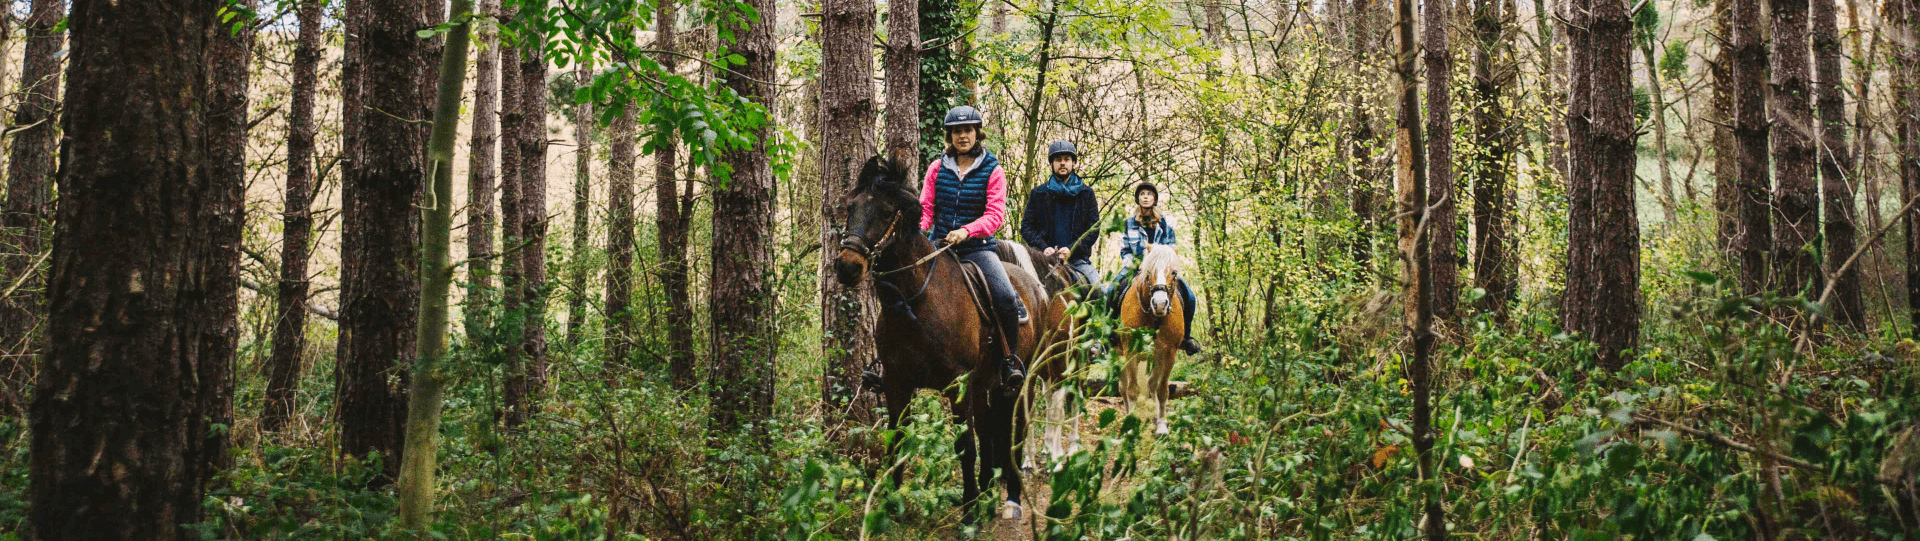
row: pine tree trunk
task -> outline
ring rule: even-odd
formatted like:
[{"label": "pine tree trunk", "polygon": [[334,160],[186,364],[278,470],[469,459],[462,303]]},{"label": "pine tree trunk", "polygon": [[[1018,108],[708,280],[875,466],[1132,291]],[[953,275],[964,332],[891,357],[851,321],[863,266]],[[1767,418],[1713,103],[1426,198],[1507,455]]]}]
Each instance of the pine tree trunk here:
[{"label": "pine tree trunk", "polygon": [[1715,208],[1716,214],[1716,245],[1738,264],[1740,255],[1738,241],[1742,223],[1743,201],[1738,180],[1738,153],[1733,133],[1736,104],[1734,88],[1733,61],[1732,0],[1715,0],[1714,34],[1723,38],[1715,40],[1716,57],[1708,66],[1713,83],[1711,105],[1705,113],[1712,126],[1712,147],[1714,155]]},{"label": "pine tree trunk", "polygon": [[[1883,226],[1880,204],[1880,171],[1874,166],[1877,136],[1872,130],[1873,124],[1871,91],[1873,87],[1874,70],[1855,69],[1855,114],[1853,124],[1855,146],[1851,162],[1854,168],[1851,172],[1857,180],[1853,185],[1864,192],[1866,229],[1878,232]],[[1865,46],[1861,35],[1866,32],[1860,21],[1860,10],[1854,0],[1847,0],[1847,6],[1855,58],[1869,66],[1877,66],[1879,42],[1877,35],[1872,47]],[[1877,258],[1885,258],[1883,240],[1873,240],[1872,244]]]},{"label": "pine tree trunk", "polygon": [[[521,195],[523,190],[522,173],[524,169],[520,142],[526,127],[526,111],[521,97],[525,92],[518,63],[519,49],[502,46],[499,51],[500,116],[499,143],[500,160],[499,193],[501,240],[500,256],[501,304],[500,313],[505,319],[494,339],[501,352],[508,379],[515,377],[524,354],[520,346],[525,326],[523,272],[520,262],[521,253],[528,249],[524,232],[525,216],[528,212]],[[515,414],[504,399],[496,418],[503,420]],[[513,392],[503,387],[503,395]]]},{"label": "pine tree trunk", "polygon": [[[722,151],[721,159],[732,167],[731,177],[713,192],[712,284],[709,311],[712,321],[711,351],[713,367],[709,389],[713,430],[721,434],[731,433],[750,423],[757,426],[771,415],[777,338],[773,331],[772,294],[768,278],[771,267],[769,232],[773,212],[771,195],[772,177],[767,154],[763,149],[771,134],[770,125],[742,133],[754,143],[750,149]],[[745,64],[735,66],[732,73],[721,73],[727,87],[744,98],[759,103],[772,103],[775,96],[772,85],[777,59],[772,32],[778,21],[772,0],[749,0],[745,3],[763,15],[758,23],[734,22],[734,35],[739,39],[729,50],[746,58]]]},{"label": "pine tree trunk", "polygon": [[[872,332],[875,302],[870,288],[864,283],[845,287],[834,277],[833,266],[847,218],[846,200],[874,143],[874,99],[872,59],[875,8],[872,0],[825,0],[820,34],[822,54],[819,84],[821,100],[821,195],[818,207],[824,224],[832,224],[819,231],[821,259],[819,268],[825,365],[822,386],[826,415],[823,423],[835,438],[843,434],[843,427],[871,425],[871,400],[862,400],[861,373],[874,357]],[[858,401],[864,407],[851,407]]]},{"label": "pine tree trunk", "polygon": [[1457,300],[1459,273],[1458,241],[1456,236],[1457,204],[1455,196],[1456,173],[1451,136],[1453,132],[1451,89],[1452,83],[1453,53],[1449,43],[1450,26],[1453,20],[1451,1],[1429,1],[1422,12],[1424,25],[1422,33],[1426,72],[1426,134],[1430,135],[1426,150],[1428,197],[1434,204],[1428,234],[1430,242],[1431,303],[1434,317],[1444,326],[1458,323]]},{"label": "pine tree trunk", "polygon": [[538,396],[545,385],[547,368],[546,316],[548,293],[545,251],[547,225],[546,182],[546,134],[547,68],[541,45],[545,37],[536,32],[522,33],[523,43],[519,52],[518,104],[521,124],[517,137],[520,165],[515,181],[519,184],[520,228],[524,246],[508,257],[519,266],[519,297],[525,315],[518,344],[519,354],[510,368],[502,400],[507,412],[504,421],[508,428],[518,427],[537,406]]},{"label": "pine tree trunk", "polygon": [[887,26],[888,39],[884,54],[886,81],[885,141],[887,154],[897,162],[917,166],[922,160],[919,154],[919,116],[921,107],[919,101],[919,74],[920,68],[919,43],[919,3],[914,1],[889,1],[888,5]]},{"label": "pine tree trunk", "polygon": [[1824,285],[1820,279],[1820,264],[1816,255],[1819,232],[1817,166],[1814,142],[1818,127],[1813,120],[1810,55],[1808,44],[1808,0],[1771,0],[1772,30],[1769,35],[1771,76],[1769,102],[1775,128],[1770,132],[1776,186],[1774,195],[1775,241],[1773,261],[1777,275],[1775,285],[1783,295],[1803,294],[1811,288],[1815,297]]},{"label": "pine tree trunk", "polygon": [[1857,264],[1838,274],[1840,267],[1856,250],[1855,183],[1847,177],[1853,172],[1846,136],[1847,128],[1841,62],[1841,45],[1839,39],[1836,0],[1811,0],[1811,41],[1814,53],[1815,91],[1818,107],[1821,142],[1818,153],[1825,212],[1824,234],[1826,263],[1822,271],[1834,277],[1831,315],[1835,320],[1856,330],[1865,329],[1864,306]]},{"label": "pine tree trunk", "polygon": [[[574,111],[575,140],[575,179],[574,188],[571,269],[571,278],[568,296],[567,342],[575,346],[581,342],[581,329],[588,316],[585,300],[588,287],[589,268],[585,261],[591,246],[590,230],[591,196],[591,175],[593,111],[591,103],[576,103]],[[591,81],[584,62],[575,63],[574,77],[579,87],[585,87]]]},{"label": "pine tree trunk", "polygon": [[[1432,244],[1425,236],[1433,226],[1427,199],[1427,183],[1416,69],[1417,47],[1413,0],[1397,0],[1395,30],[1397,38],[1398,112],[1396,123],[1396,194],[1398,201],[1399,245],[1402,275],[1407,284],[1404,293],[1409,300],[1406,322],[1413,349],[1407,375],[1413,395],[1412,434],[1417,455],[1417,472],[1422,484],[1441,482],[1432,468],[1432,450],[1435,440],[1432,430],[1431,397],[1431,352],[1433,348],[1430,257],[1427,252]],[[1445,519],[1437,496],[1438,488],[1424,489],[1424,530],[1428,541],[1440,541],[1447,537]]]},{"label": "pine tree trunk", "polygon": [[214,49],[245,39],[226,34],[216,20],[218,1],[116,2],[77,0],[67,21],[73,36],[62,130],[64,135],[48,285],[48,339],[31,411],[30,529],[38,539],[188,539],[193,533],[179,525],[201,522],[206,484],[216,471],[207,457],[225,452],[225,432],[213,428],[231,408],[229,389],[220,388],[235,353],[239,232],[243,214],[240,179],[215,164],[214,149],[233,143],[214,116],[233,112],[206,98],[225,89],[210,66],[236,67],[215,62]]},{"label": "pine tree trunk", "polygon": [[[478,31],[480,46],[475,61],[473,117],[469,146],[467,222],[465,227],[468,277],[463,306],[463,324],[469,343],[479,344],[488,333],[493,320],[492,315],[495,240],[493,235],[498,221],[494,208],[498,176],[496,165],[500,126],[500,61],[502,53],[497,45],[497,29],[492,25],[482,25]],[[483,0],[478,9],[478,14],[498,14],[501,0]]]},{"label": "pine tree trunk", "polygon": [[1573,0],[1568,2],[1565,13],[1568,44],[1568,97],[1565,119],[1568,161],[1566,175],[1568,216],[1567,257],[1565,264],[1565,289],[1562,300],[1564,329],[1574,333],[1591,335],[1593,328],[1591,324],[1593,291],[1593,262],[1594,234],[1592,230],[1594,210],[1593,189],[1595,169],[1590,120],[1592,97],[1593,48],[1591,42],[1592,0]]},{"label": "pine tree trunk", "polygon": [[[1903,78],[1896,86],[1895,113],[1900,121],[1900,157],[1901,201],[1908,201],[1920,195],[1920,159],[1912,158],[1920,155],[1920,3],[1909,0],[1897,0],[1891,4],[1898,7],[1887,11],[1898,15],[1895,23],[1900,34],[1898,55],[1899,59],[1895,71]],[[1908,212],[1897,218],[1903,221],[1907,239],[1905,284],[1910,321],[1913,329],[1920,329],[1920,219],[1915,219],[1920,212]]]},{"label": "pine tree trunk", "polygon": [[[607,355],[603,362],[604,377],[611,383],[616,382],[618,376],[629,364],[636,330],[631,299],[634,286],[635,217],[634,186],[636,175],[635,143],[637,128],[631,104],[611,122],[609,140],[609,176],[607,221],[608,233],[608,265],[604,309],[607,319]],[[631,27],[615,26],[626,35],[632,35]],[[624,53],[617,53],[616,62],[627,61]]]},{"label": "pine tree trunk", "polygon": [[359,32],[349,32],[350,41],[360,41],[359,93],[363,108],[348,111],[357,121],[360,139],[356,166],[343,191],[342,249],[352,266],[343,266],[341,337],[343,353],[339,358],[338,411],[342,452],[357,456],[380,452],[387,475],[397,475],[400,462],[408,375],[403,361],[415,355],[419,285],[420,224],[418,210],[425,171],[425,131],[406,119],[426,118],[429,113],[417,83],[428,59],[415,32],[428,26],[422,0],[369,0],[356,13]]},{"label": "pine tree trunk", "polygon": [[293,62],[292,102],[288,117],[287,176],[282,217],[283,223],[280,278],[277,295],[277,308],[272,350],[268,365],[269,376],[266,403],[261,419],[262,428],[269,431],[279,430],[297,411],[295,399],[304,365],[306,303],[309,284],[308,258],[312,224],[311,205],[315,189],[314,159],[316,130],[313,114],[320,49],[322,15],[320,2],[303,2],[297,8],[299,31]]},{"label": "pine tree trunk", "polygon": [[1733,128],[1738,194],[1739,227],[1734,242],[1739,261],[1741,288],[1748,294],[1758,294],[1769,283],[1768,252],[1773,246],[1773,234],[1769,218],[1771,185],[1768,146],[1768,126],[1766,111],[1768,56],[1762,33],[1764,29],[1758,2],[1734,1],[1732,11],[1733,48],[1731,52],[1735,119]]},{"label": "pine tree trunk", "polygon": [[1592,250],[1591,327],[1600,366],[1614,371],[1624,366],[1637,346],[1641,309],[1639,301],[1639,223],[1635,204],[1636,126],[1633,112],[1631,62],[1633,23],[1625,0],[1588,0],[1593,4],[1591,70],[1591,172],[1593,213]]},{"label": "pine tree trunk", "polygon": [[[656,225],[660,264],[660,278],[666,293],[668,307],[666,320],[669,368],[674,388],[682,390],[692,389],[698,382],[693,349],[693,317],[690,293],[687,241],[690,225],[692,178],[684,179],[688,196],[684,197],[675,189],[682,184],[677,170],[679,141],[672,132],[660,134],[654,151],[656,170]],[[656,50],[671,51],[676,49],[677,29],[673,22],[679,17],[675,0],[660,0],[657,10]],[[678,62],[673,54],[661,54],[659,63],[669,71],[675,70]]]},{"label": "pine tree trunk", "polygon": [[19,283],[13,294],[0,299],[0,416],[28,407],[26,390],[33,386],[34,358],[43,343],[44,334],[36,332],[43,315],[45,293],[40,254],[47,250],[46,227],[52,216],[53,181],[57,137],[55,112],[59,109],[61,61],[56,55],[62,50],[64,38],[55,27],[65,16],[65,3],[61,0],[35,0],[25,24],[26,40],[19,96],[12,123],[19,130],[13,137],[7,169],[8,188],[4,214],[0,219],[0,245],[10,254],[0,260],[0,278],[9,285]]},{"label": "pine tree trunk", "polygon": [[1509,231],[1511,206],[1506,200],[1511,151],[1506,111],[1500,101],[1505,74],[1510,72],[1504,64],[1496,74],[1494,61],[1505,49],[1504,25],[1499,0],[1476,0],[1473,14],[1477,40],[1474,58],[1475,120],[1476,136],[1483,150],[1479,155],[1473,190],[1474,203],[1473,214],[1476,251],[1472,262],[1476,286],[1485,292],[1477,307],[1504,320],[1515,293],[1514,266],[1511,261]]},{"label": "pine tree trunk", "polygon": [[[405,461],[399,477],[399,499],[402,524],[410,530],[426,531],[432,522],[438,433],[441,426],[442,392],[448,375],[440,364],[447,352],[449,317],[449,295],[455,269],[450,266],[453,191],[452,170],[463,90],[470,22],[460,22],[449,28],[437,70],[436,94],[428,147],[428,174],[433,200],[421,209],[424,242],[420,258],[420,298],[417,348],[412,372],[405,440]],[[457,18],[471,10],[471,0],[453,0],[450,13]]]}]

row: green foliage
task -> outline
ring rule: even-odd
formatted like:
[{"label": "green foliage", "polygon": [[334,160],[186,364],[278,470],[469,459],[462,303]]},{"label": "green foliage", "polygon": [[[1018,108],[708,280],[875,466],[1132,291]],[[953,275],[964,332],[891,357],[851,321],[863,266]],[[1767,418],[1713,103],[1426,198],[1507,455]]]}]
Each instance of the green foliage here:
[{"label": "green foliage", "polygon": [[1687,60],[1690,53],[1686,43],[1675,41],[1667,44],[1666,49],[1660,60],[1659,67],[1663,79],[1670,81],[1684,81],[1688,71]]},{"label": "green foliage", "polygon": [[[937,155],[946,148],[943,120],[947,110],[958,105],[976,104],[976,98],[966,85],[979,77],[979,67],[966,53],[972,46],[973,23],[978,19],[981,3],[971,0],[906,0],[919,2],[921,41],[932,45],[922,50],[919,88],[921,105],[922,133],[921,155],[928,158]],[[1009,114],[998,115],[988,111],[988,131],[991,142],[988,148],[1003,148],[1006,143],[1004,128],[1013,117]]]}]

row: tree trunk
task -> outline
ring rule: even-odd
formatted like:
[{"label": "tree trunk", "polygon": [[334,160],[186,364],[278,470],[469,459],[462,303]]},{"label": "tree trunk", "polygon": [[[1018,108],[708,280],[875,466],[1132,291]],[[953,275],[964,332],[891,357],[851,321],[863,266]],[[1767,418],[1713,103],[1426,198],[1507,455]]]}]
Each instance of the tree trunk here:
[{"label": "tree trunk", "polygon": [[[1534,0],[1537,54],[1541,62],[1541,71],[1539,79],[1539,95],[1549,111],[1558,110],[1564,105],[1567,91],[1564,67],[1556,66],[1555,46],[1564,46],[1567,38],[1566,32],[1555,33],[1553,24],[1549,24],[1550,14],[1546,0]],[[1545,164],[1564,179],[1567,175],[1567,135],[1565,122],[1542,122],[1540,129],[1545,148],[1541,149]]]},{"label": "tree trunk", "polygon": [[65,3],[60,0],[35,0],[25,25],[26,39],[19,98],[12,123],[19,130],[12,141],[7,169],[9,182],[4,217],[0,219],[0,241],[13,255],[0,260],[0,280],[20,284],[13,294],[0,299],[0,414],[7,414],[26,407],[26,390],[32,386],[33,360],[45,335],[35,332],[42,318],[45,294],[38,255],[47,249],[45,227],[52,216],[54,152],[58,136],[54,123],[59,106],[60,60],[63,38],[55,27],[65,16]]},{"label": "tree trunk", "polygon": [[1352,0],[1348,37],[1350,41],[1350,67],[1353,71],[1353,85],[1349,97],[1350,128],[1346,153],[1348,174],[1353,183],[1350,192],[1350,205],[1355,215],[1355,235],[1351,251],[1357,270],[1357,279],[1372,280],[1371,263],[1373,255],[1372,238],[1374,223],[1373,147],[1375,138],[1371,115],[1366,106],[1367,51],[1373,44],[1370,40],[1372,25],[1368,24],[1370,2],[1366,0]]},{"label": "tree trunk", "polygon": [[[1912,158],[1920,155],[1920,7],[1920,3],[1907,0],[1890,3],[1898,8],[1888,11],[1898,13],[1897,26],[1901,36],[1898,52],[1899,60],[1896,70],[1903,78],[1896,91],[1901,92],[1894,101],[1897,115],[1900,120],[1900,157],[1901,201],[1908,201],[1920,194],[1920,159]],[[1899,217],[1906,229],[1907,243],[1905,278],[1910,323],[1915,332],[1920,332],[1920,219],[1915,219],[1920,213],[1910,211]]]},{"label": "tree trunk", "polygon": [[[1660,176],[1661,203],[1664,221],[1669,224],[1677,223],[1677,208],[1679,201],[1675,195],[1667,139],[1666,114],[1668,103],[1665,98],[1659,64],[1660,53],[1665,49],[1659,45],[1659,28],[1647,28],[1640,42],[1652,101],[1651,117],[1655,139],[1656,162]],[[1642,9],[1654,9],[1650,3]]]},{"label": "tree trunk", "polygon": [[[609,140],[608,237],[607,241],[608,271],[606,281],[606,298],[603,310],[607,318],[607,355],[603,363],[603,371],[608,382],[615,382],[620,371],[628,366],[636,333],[632,303],[634,273],[635,229],[634,185],[636,174],[635,142],[637,130],[632,104],[628,104],[612,122]],[[625,36],[633,33],[630,27],[616,26]],[[617,53],[616,61],[622,63],[629,59],[623,53]]]},{"label": "tree trunk", "polygon": [[[743,133],[752,143],[752,148],[723,150],[721,158],[733,172],[713,194],[712,284],[709,311],[712,321],[711,351],[713,368],[709,389],[713,427],[719,434],[731,433],[750,423],[758,426],[771,415],[774,386],[774,364],[778,346],[773,324],[773,293],[767,280],[771,267],[769,228],[773,212],[771,195],[772,177],[765,145],[770,141],[771,127],[764,125]],[[747,60],[722,76],[727,87],[743,98],[759,103],[773,103],[776,56],[772,32],[778,20],[772,0],[749,0],[745,3],[763,15],[760,21],[750,24],[740,20],[732,23],[738,41],[729,49]]]},{"label": "tree trunk", "polygon": [[1047,85],[1056,25],[1059,16],[1060,6],[1058,1],[1048,1],[1049,10],[1044,20],[1039,21],[1041,39],[1037,47],[1037,71],[1027,106],[1024,111],[1024,147],[1018,159],[1025,165],[1019,180],[1009,183],[1009,192],[1013,193],[1017,185],[1017,193],[1028,193],[1033,186],[1032,182],[1046,174],[1047,167],[1044,161],[1035,157],[1038,141],[1039,121],[1045,109],[1045,89]]},{"label": "tree trunk", "polygon": [[872,424],[872,400],[858,400],[865,395],[860,384],[862,370],[872,361],[875,347],[872,336],[875,303],[870,288],[863,283],[851,287],[840,285],[832,269],[847,218],[845,203],[874,144],[874,100],[872,58],[875,9],[872,0],[828,0],[823,4],[820,89],[822,118],[817,120],[822,134],[820,211],[823,223],[830,224],[819,232],[821,259],[819,268],[825,365],[822,388],[826,414],[823,423],[833,437],[841,436],[845,427]]},{"label": "tree trunk", "polygon": [[[1852,172],[1858,180],[1851,184],[1864,191],[1865,215],[1866,225],[1869,231],[1879,231],[1883,225],[1880,205],[1880,173],[1873,165],[1877,137],[1872,130],[1872,101],[1871,96],[1874,69],[1855,69],[1855,81],[1856,109],[1853,126],[1856,147],[1851,162],[1854,168]],[[1879,41],[1876,37],[1871,48],[1863,44],[1862,34],[1866,32],[1860,21],[1860,11],[1854,0],[1848,0],[1847,5],[1855,58],[1868,66],[1876,66]],[[1885,254],[1881,239],[1872,242],[1877,257],[1884,258]]]},{"label": "tree trunk", "polygon": [[1565,118],[1568,161],[1566,175],[1568,215],[1568,230],[1564,296],[1562,300],[1564,328],[1569,332],[1590,335],[1594,329],[1591,325],[1593,290],[1593,187],[1595,168],[1591,133],[1592,75],[1594,50],[1591,43],[1592,0],[1572,0],[1566,4],[1566,33],[1568,41],[1568,98]]},{"label": "tree trunk", "polygon": [[359,31],[348,33],[360,41],[360,99],[364,108],[348,111],[357,118],[360,133],[359,164],[347,179],[350,188],[343,190],[342,249],[352,266],[343,266],[341,340],[344,354],[339,357],[338,411],[342,452],[358,456],[380,452],[387,475],[398,475],[406,412],[405,391],[409,375],[402,361],[415,355],[419,285],[420,224],[418,210],[425,171],[425,132],[407,119],[427,118],[428,110],[417,85],[427,60],[415,31],[428,26],[421,0],[375,0],[364,2],[356,14]]},{"label": "tree trunk", "polygon": [[213,428],[231,408],[230,386],[222,389],[237,343],[237,277],[242,209],[242,179],[214,162],[215,149],[234,142],[216,115],[235,113],[208,95],[228,90],[211,66],[234,67],[209,56],[247,38],[228,35],[216,21],[217,1],[117,2],[77,0],[66,23],[73,34],[58,184],[60,188],[49,275],[47,344],[31,410],[30,525],[37,539],[197,539],[181,525],[201,522],[206,483],[216,471],[207,457],[225,452],[225,432]]},{"label": "tree trunk", "polygon": [[1773,123],[1778,126],[1770,132],[1776,185],[1774,197],[1775,241],[1773,261],[1777,275],[1775,285],[1783,295],[1803,294],[1811,288],[1815,297],[1823,287],[1816,255],[1819,231],[1817,169],[1814,141],[1817,127],[1813,120],[1810,57],[1808,42],[1808,0],[1771,0],[1772,30],[1769,35],[1771,90],[1768,101]]},{"label": "tree trunk", "polygon": [[1426,120],[1425,133],[1430,135],[1426,150],[1428,198],[1435,203],[1428,232],[1431,262],[1429,270],[1432,280],[1431,300],[1434,318],[1446,325],[1458,323],[1457,300],[1459,273],[1458,241],[1456,237],[1457,203],[1454,196],[1456,177],[1451,137],[1453,130],[1451,95],[1453,55],[1449,42],[1450,27],[1452,23],[1451,0],[1429,1],[1422,12],[1424,25],[1422,35],[1426,72]]},{"label": "tree trunk", "polygon": [[[590,248],[591,175],[593,111],[591,103],[575,103],[574,118],[576,147],[575,152],[575,175],[573,209],[574,219],[572,234],[571,279],[568,296],[567,344],[576,345],[581,342],[581,329],[588,315],[585,302],[590,271],[585,261]],[[576,62],[574,76],[578,87],[585,87],[591,81],[585,62]]]},{"label": "tree trunk", "polygon": [[1769,218],[1769,202],[1771,190],[1766,109],[1768,60],[1759,2],[1734,1],[1731,23],[1733,31],[1732,67],[1735,119],[1733,131],[1739,195],[1739,228],[1735,240],[1740,266],[1740,285],[1746,294],[1757,294],[1768,284],[1768,252],[1773,246],[1773,236]]},{"label": "tree trunk", "polygon": [[1507,115],[1500,100],[1508,69],[1504,64],[1496,74],[1494,61],[1504,50],[1504,27],[1499,0],[1476,0],[1473,17],[1478,39],[1474,57],[1474,86],[1478,103],[1474,107],[1476,134],[1481,146],[1474,183],[1474,201],[1473,214],[1476,251],[1472,262],[1476,286],[1484,291],[1478,307],[1504,321],[1515,292],[1514,267],[1510,259],[1509,225],[1511,208],[1506,199],[1511,154]]},{"label": "tree trunk", "polygon": [[[1396,194],[1398,201],[1399,249],[1408,307],[1406,322],[1413,349],[1412,361],[1407,368],[1413,396],[1413,439],[1417,454],[1417,471],[1421,484],[1438,483],[1439,477],[1432,469],[1432,450],[1435,439],[1432,431],[1431,398],[1432,300],[1429,248],[1431,241],[1424,237],[1432,226],[1427,199],[1427,183],[1416,69],[1417,46],[1414,27],[1413,0],[1397,0],[1395,31],[1397,37],[1398,111],[1396,126]],[[1445,519],[1437,495],[1438,487],[1420,489],[1425,495],[1423,525],[1428,541],[1440,541],[1447,537]]]},{"label": "tree trunk", "polygon": [[[660,278],[666,293],[668,308],[666,319],[669,369],[674,388],[682,390],[692,389],[699,382],[695,372],[693,346],[693,317],[690,294],[687,246],[690,226],[692,178],[684,180],[689,196],[684,197],[675,189],[681,184],[676,167],[679,141],[673,131],[667,130],[656,136],[654,152],[656,168],[656,225],[660,264]],[[658,5],[656,41],[655,48],[664,51],[675,51],[677,30],[673,22],[677,20],[677,6],[675,0],[661,0]],[[676,70],[677,58],[671,54],[661,54],[658,61],[668,71]]]},{"label": "tree trunk", "polygon": [[1586,0],[1592,2],[1591,98],[1592,138],[1590,149],[1593,215],[1592,235],[1593,253],[1590,331],[1598,348],[1598,362],[1601,367],[1615,371],[1624,366],[1637,344],[1641,309],[1639,301],[1639,224],[1635,204],[1636,126],[1633,112],[1631,62],[1633,24],[1625,0]]},{"label": "tree trunk", "polygon": [[1865,319],[1858,266],[1833,276],[1856,250],[1855,185],[1847,176],[1853,172],[1846,139],[1847,124],[1844,98],[1836,0],[1811,0],[1811,42],[1814,51],[1815,93],[1818,105],[1821,146],[1818,153],[1826,219],[1824,227],[1826,265],[1824,271],[1835,279],[1831,314],[1835,320],[1856,330],[1864,329]]},{"label": "tree trunk", "polygon": [[921,107],[919,101],[920,43],[918,1],[888,1],[887,43],[884,54],[886,81],[885,141],[887,154],[896,162],[917,166],[922,160],[919,151],[919,116]]},{"label": "tree trunk", "polygon": [[1738,179],[1739,164],[1733,129],[1737,103],[1735,92],[1732,17],[1734,0],[1716,0],[1714,22],[1716,56],[1708,65],[1712,77],[1713,93],[1711,105],[1706,113],[1707,119],[1712,125],[1712,145],[1714,153],[1714,169],[1717,246],[1739,264],[1741,238],[1739,234],[1743,223],[1744,202]]},{"label": "tree trunk", "polygon": [[295,399],[304,364],[306,301],[309,287],[308,276],[309,240],[312,226],[311,203],[315,191],[314,155],[316,131],[313,114],[322,29],[321,3],[304,1],[297,8],[299,31],[293,63],[292,101],[288,119],[287,174],[284,199],[280,278],[277,295],[277,312],[271,356],[268,363],[269,381],[261,424],[265,430],[276,431],[297,412]]},{"label": "tree trunk", "polygon": [[[449,29],[436,73],[438,77],[428,150],[432,201],[421,209],[424,241],[420,262],[422,271],[416,355],[412,372],[405,440],[405,460],[399,479],[400,514],[404,527],[425,532],[432,523],[438,433],[441,425],[442,392],[447,376],[440,364],[447,351],[450,290],[454,272],[449,261],[453,207],[452,168],[463,91],[470,22],[459,22]],[[452,0],[451,8],[452,21],[467,21],[461,16],[472,9],[471,0]]]},{"label": "tree trunk", "polygon": [[[545,243],[548,216],[546,200],[546,130],[547,68],[542,47],[544,36],[537,32],[525,32],[519,54],[518,103],[521,125],[517,138],[520,166],[515,179],[519,183],[520,229],[523,245],[507,258],[519,266],[519,297],[525,314],[519,340],[515,346],[519,351],[515,364],[510,365],[503,402],[507,412],[503,420],[508,428],[518,427],[537,406],[538,396],[545,385],[547,368],[546,314],[548,295]],[[526,9],[542,9],[529,5]]]},{"label": "tree trunk", "polygon": [[[481,25],[478,32],[480,45],[475,61],[473,116],[469,147],[467,222],[465,227],[468,277],[463,306],[463,324],[469,343],[480,344],[488,334],[494,308],[493,265],[495,248],[494,231],[497,220],[494,207],[497,175],[496,163],[500,126],[500,61],[502,53],[498,46],[497,29],[492,25]],[[478,14],[498,14],[501,0],[482,0]]]}]

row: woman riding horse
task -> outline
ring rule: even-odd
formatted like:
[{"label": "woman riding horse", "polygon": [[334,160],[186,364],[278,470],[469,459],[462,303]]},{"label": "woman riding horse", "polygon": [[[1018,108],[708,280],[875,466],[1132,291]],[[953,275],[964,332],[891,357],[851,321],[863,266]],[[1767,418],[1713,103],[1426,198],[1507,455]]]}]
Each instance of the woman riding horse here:
[{"label": "woman riding horse", "polygon": [[1005,222],[1007,194],[1005,175],[993,153],[984,149],[983,118],[974,107],[963,105],[950,109],[944,120],[949,146],[940,158],[928,166],[920,196],[923,213],[918,226],[931,235],[942,235],[953,253],[977,266],[985,277],[1007,351],[1003,364],[1005,387],[1019,389],[1025,379],[1024,366],[1017,354],[1019,327],[1029,319],[1025,306],[1015,292],[997,252],[994,233]]},{"label": "woman riding horse", "polygon": [[[1121,251],[1122,265],[1121,273],[1109,287],[1111,306],[1118,307],[1120,296],[1125,294],[1131,278],[1137,270],[1134,264],[1137,258],[1144,259],[1149,245],[1177,245],[1177,239],[1173,228],[1159,211],[1157,204],[1159,199],[1157,187],[1152,182],[1143,182],[1135,188],[1136,214],[1126,219]],[[1196,307],[1195,296],[1184,281],[1178,281],[1177,287],[1183,306],[1184,329],[1190,332]],[[1202,348],[1189,332],[1180,343],[1180,349],[1190,355],[1199,354]]]},{"label": "woman riding horse", "polygon": [[[909,420],[904,416],[918,388],[942,391],[952,405],[952,414],[967,423],[954,445],[963,470],[964,502],[973,502],[991,479],[991,470],[1000,469],[1007,492],[1003,515],[1018,517],[1022,482],[1012,459],[1013,422],[1017,398],[993,391],[1002,385],[1000,368],[1004,355],[992,318],[975,301],[959,257],[938,248],[914,228],[925,218],[921,197],[914,193],[907,170],[877,156],[867,162],[849,201],[847,234],[834,263],[839,282],[854,286],[871,273],[882,309],[875,326],[876,360],[883,372],[868,388],[878,387],[885,395],[889,427],[896,429]],[[1027,272],[1010,275],[1009,289],[1033,303],[1049,303],[1046,289]],[[1035,323],[1011,329],[1018,343],[1038,344],[1038,328],[1051,324],[1052,306]],[[985,467],[974,477],[976,435]],[[901,471],[892,473],[896,486],[901,482]],[[900,439],[888,449],[895,452]],[[955,383],[964,380],[964,391]]]}]

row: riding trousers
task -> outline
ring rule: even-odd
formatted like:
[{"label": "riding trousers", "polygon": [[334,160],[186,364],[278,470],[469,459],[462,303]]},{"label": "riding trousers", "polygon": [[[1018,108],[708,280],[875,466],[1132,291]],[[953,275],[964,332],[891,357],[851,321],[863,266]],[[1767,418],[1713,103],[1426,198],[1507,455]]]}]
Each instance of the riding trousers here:
[{"label": "riding trousers", "polygon": [[982,250],[960,255],[959,257],[976,265],[983,274],[1003,332],[1010,346],[1009,350],[1018,351],[1018,304],[1020,300],[995,250]]},{"label": "riding trousers", "polygon": [[1074,259],[1069,262],[1069,266],[1074,273],[1078,274],[1085,284],[1095,284],[1099,283],[1099,277],[1098,272],[1088,259]]}]

